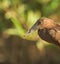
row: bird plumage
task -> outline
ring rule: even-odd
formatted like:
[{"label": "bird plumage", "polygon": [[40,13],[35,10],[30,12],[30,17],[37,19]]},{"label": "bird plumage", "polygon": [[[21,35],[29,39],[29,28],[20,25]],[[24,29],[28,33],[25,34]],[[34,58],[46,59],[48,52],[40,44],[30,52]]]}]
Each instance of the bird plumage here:
[{"label": "bird plumage", "polygon": [[[38,20],[37,21],[31,28],[29,31],[29,33],[32,31],[38,29],[38,34],[40,37],[42,39],[50,43],[56,44],[56,45],[60,46],[60,25],[54,22],[54,20],[47,18],[43,17],[45,18],[42,18]],[[35,29],[35,28],[36,28],[37,29]]]},{"label": "bird plumage", "polygon": [[[55,44],[57,45],[60,46],[60,44],[58,40],[56,40],[54,36],[55,36],[55,33],[57,33],[57,32],[55,32],[55,30],[53,30],[53,32],[52,32],[52,29],[49,29],[49,30],[48,29],[41,29],[41,30],[40,29],[38,30],[38,34],[40,36],[40,38],[50,43]],[[52,33],[51,32],[52,32]],[[54,33],[55,32],[55,33]]]}]

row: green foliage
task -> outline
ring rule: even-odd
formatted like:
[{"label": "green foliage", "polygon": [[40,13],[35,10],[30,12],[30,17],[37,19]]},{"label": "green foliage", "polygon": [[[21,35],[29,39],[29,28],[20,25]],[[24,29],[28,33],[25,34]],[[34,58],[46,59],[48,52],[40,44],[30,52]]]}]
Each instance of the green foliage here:
[{"label": "green foliage", "polygon": [[[59,7],[60,0],[41,0],[43,1],[39,0],[0,0],[0,12],[3,11],[4,11],[4,18],[3,16],[0,20],[0,28],[2,32],[2,30],[5,31],[7,34],[12,35],[18,35],[22,38],[24,38],[24,36],[29,28],[35,23],[37,19],[38,19],[42,16],[47,16],[48,17],[54,13],[57,13],[59,10],[58,6]],[[34,40],[34,38],[35,36],[31,36],[28,38],[26,39],[30,39],[29,38]],[[9,23],[9,20],[11,21],[10,22],[12,23],[12,27],[10,24],[10,27],[8,27]],[[37,33],[33,34],[35,35]],[[8,21],[7,19],[8,19],[9,19]],[[2,19],[4,20],[1,20]]]},{"label": "green foliage", "polygon": [[52,1],[44,6],[43,7],[43,15],[48,16],[55,12],[58,7],[60,3],[59,1],[60,1],[60,0],[53,0]]}]

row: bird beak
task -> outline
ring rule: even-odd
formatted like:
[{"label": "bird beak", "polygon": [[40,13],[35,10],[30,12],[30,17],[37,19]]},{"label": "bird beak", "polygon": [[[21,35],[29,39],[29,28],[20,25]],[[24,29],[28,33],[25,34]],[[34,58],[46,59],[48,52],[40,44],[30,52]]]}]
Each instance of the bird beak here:
[{"label": "bird beak", "polygon": [[28,34],[38,29],[38,22],[37,22],[28,30],[27,34]]}]

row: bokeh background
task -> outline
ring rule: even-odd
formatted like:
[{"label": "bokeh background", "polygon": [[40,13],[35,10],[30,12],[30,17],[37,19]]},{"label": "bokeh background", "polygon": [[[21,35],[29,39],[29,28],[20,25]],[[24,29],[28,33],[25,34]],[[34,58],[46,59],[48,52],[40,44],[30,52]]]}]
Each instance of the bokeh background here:
[{"label": "bokeh background", "polygon": [[0,64],[60,64],[60,48],[57,46],[44,41],[41,39],[39,37],[36,30],[35,32],[34,32],[28,35],[26,35],[26,34],[28,30],[39,18],[43,17],[47,17],[52,19],[56,22],[60,23],[60,0],[0,0]]}]

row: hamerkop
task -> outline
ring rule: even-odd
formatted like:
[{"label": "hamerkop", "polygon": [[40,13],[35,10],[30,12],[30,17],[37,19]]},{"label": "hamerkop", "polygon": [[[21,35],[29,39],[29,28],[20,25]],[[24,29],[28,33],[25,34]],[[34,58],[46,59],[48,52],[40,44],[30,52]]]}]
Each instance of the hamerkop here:
[{"label": "hamerkop", "polygon": [[53,20],[48,18],[43,17],[38,20],[37,21],[28,31],[28,34],[35,30],[38,30],[38,34],[40,38],[50,43],[56,44],[56,45],[60,46],[60,25]]}]

